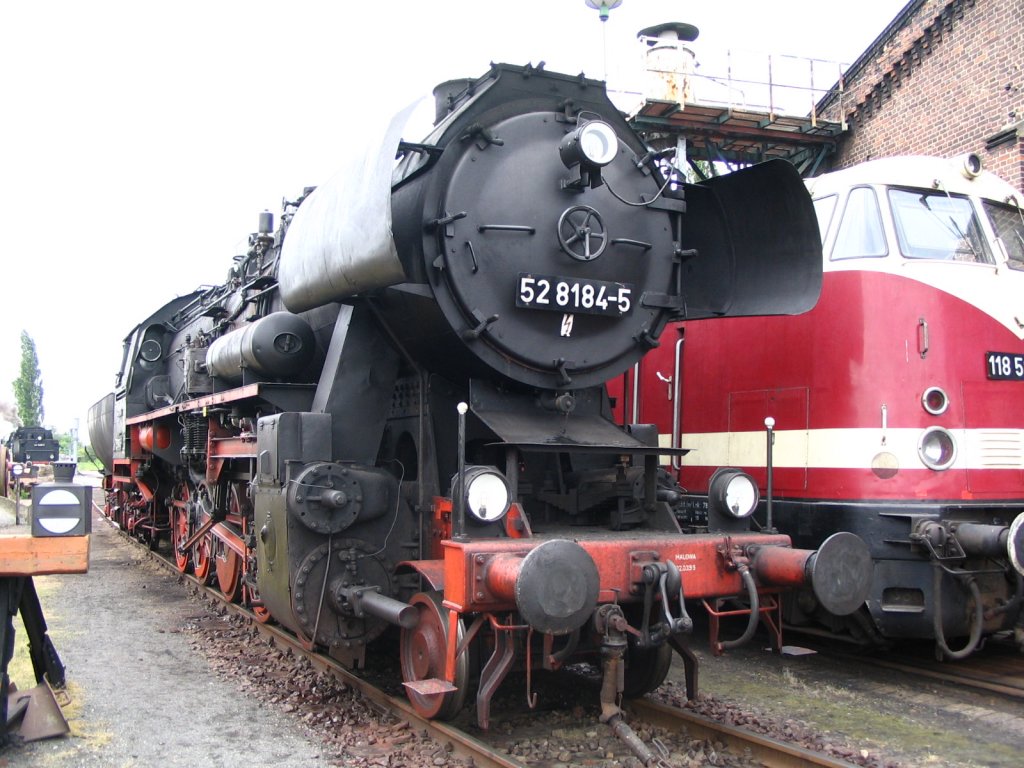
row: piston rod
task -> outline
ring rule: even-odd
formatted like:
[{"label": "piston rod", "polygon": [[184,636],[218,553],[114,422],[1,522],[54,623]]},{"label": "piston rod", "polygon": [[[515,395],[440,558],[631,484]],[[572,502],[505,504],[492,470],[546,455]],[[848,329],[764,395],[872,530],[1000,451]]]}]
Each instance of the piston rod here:
[{"label": "piston rod", "polygon": [[378,587],[365,587],[344,589],[340,591],[340,595],[351,608],[353,615],[359,618],[363,618],[368,614],[405,629],[415,628],[418,623],[419,614],[416,608],[409,604],[381,594]]}]

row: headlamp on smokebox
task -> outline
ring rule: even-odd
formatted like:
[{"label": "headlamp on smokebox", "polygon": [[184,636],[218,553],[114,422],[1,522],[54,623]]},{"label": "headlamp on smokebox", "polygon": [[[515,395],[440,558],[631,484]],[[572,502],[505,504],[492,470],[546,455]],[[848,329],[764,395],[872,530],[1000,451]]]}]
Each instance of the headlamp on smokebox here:
[{"label": "headlamp on smokebox", "polygon": [[564,182],[564,187],[582,191],[586,187],[596,188],[602,185],[601,169],[613,161],[618,153],[618,138],[613,127],[604,121],[592,120],[581,125],[563,138],[559,147],[560,159],[567,169],[579,168],[579,179],[571,179]]}]

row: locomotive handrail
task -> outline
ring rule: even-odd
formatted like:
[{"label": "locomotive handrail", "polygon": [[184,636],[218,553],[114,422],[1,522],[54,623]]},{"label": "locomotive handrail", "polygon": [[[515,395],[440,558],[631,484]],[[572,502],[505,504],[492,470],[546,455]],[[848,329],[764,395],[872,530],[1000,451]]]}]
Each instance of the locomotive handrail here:
[{"label": "locomotive handrail", "polygon": [[615,238],[611,240],[611,244],[616,245],[628,245],[641,248],[645,251],[649,250],[654,246],[650,243],[628,238]]},{"label": "locomotive handrail", "polygon": [[[680,449],[681,435],[681,407],[680,403],[681,387],[681,354],[685,337],[681,337],[677,341],[675,347],[673,378],[673,409],[671,447],[676,450]],[[671,465],[674,470],[680,470],[682,465],[678,455],[673,455]]]},{"label": "locomotive handrail", "polygon": [[480,224],[477,228],[480,233],[490,230],[499,231],[524,232],[532,235],[536,233],[536,228],[528,225],[498,224]]}]

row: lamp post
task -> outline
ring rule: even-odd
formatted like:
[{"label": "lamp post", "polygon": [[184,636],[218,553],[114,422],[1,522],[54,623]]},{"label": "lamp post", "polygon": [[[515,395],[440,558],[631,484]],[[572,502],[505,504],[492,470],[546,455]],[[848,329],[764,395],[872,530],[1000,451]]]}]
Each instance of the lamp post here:
[{"label": "lamp post", "polygon": [[14,463],[11,468],[11,472],[15,477],[15,488],[14,492],[15,496],[15,525],[19,525],[20,501],[20,479],[24,468],[21,463]]},{"label": "lamp post", "polygon": [[598,11],[600,19],[602,23],[604,79],[607,81],[607,43],[604,22],[607,22],[611,10],[621,5],[622,0],[584,0],[587,6]]}]

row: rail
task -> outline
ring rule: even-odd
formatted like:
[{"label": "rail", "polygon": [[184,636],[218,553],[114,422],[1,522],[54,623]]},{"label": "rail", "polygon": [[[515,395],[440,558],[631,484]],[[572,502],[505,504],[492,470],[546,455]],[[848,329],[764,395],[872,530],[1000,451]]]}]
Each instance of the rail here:
[{"label": "rail", "polygon": [[[330,657],[309,651],[302,642],[286,631],[274,625],[260,622],[249,611],[238,605],[225,601],[216,589],[206,586],[189,574],[184,576],[192,588],[222,603],[227,610],[247,618],[262,636],[306,659],[319,671],[332,676],[359,693],[372,705],[424,731],[437,743],[451,744],[455,755],[472,760],[473,765],[489,768],[522,768],[528,764],[501,753],[484,741],[448,723],[424,719],[416,713],[404,698],[393,696],[367,680],[353,673]],[[690,712],[645,699],[631,701],[627,708],[631,718],[675,732],[687,734],[690,739],[712,739],[723,744],[737,755],[748,755],[766,768],[789,768],[793,766],[824,766],[828,768],[850,768],[851,764],[745,730],[717,722]],[[176,577],[182,575],[168,559],[122,532],[125,538],[138,547],[157,564]],[[94,502],[94,507],[102,514],[100,506]]]}]

